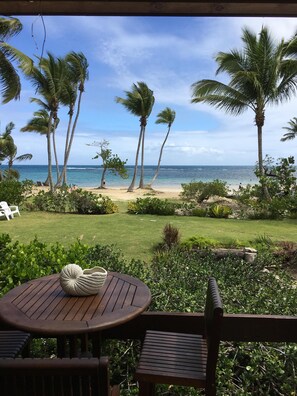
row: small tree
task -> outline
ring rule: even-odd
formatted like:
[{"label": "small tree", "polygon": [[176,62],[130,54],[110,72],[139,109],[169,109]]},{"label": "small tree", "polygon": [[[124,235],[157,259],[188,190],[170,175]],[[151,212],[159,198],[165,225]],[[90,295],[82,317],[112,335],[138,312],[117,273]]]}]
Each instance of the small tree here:
[{"label": "small tree", "polygon": [[102,158],[102,165],[101,165],[103,169],[102,173],[100,186],[97,188],[105,188],[105,179],[106,171],[109,170],[114,174],[119,176],[124,179],[128,178],[127,169],[126,171],[125,165],[128,161],[123,161],[119,158],[117,154],[112,154],[112,150],[108,148],[109,142],[104,139],[103,141],[99,142],[94,142],[91,144],[87,144],[90,146],[100,146],[100,152],[97,152],[95,157],[92,158],[95,159]]}]

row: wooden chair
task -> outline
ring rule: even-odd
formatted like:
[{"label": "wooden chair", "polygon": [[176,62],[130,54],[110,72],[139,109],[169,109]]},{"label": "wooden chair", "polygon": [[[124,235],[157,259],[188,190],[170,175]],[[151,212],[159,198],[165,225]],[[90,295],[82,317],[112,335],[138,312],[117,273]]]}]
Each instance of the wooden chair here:
[{"label": "wooden chair", "polygon": [[25,332],[14,330],[9,331],[1,330],[0,333],[0,358],[14,358],[21,354],[24,356],[28,356],[28,349],[31,336],[30,334]]},{"label": "wooden chair", "polygon": [[138,366],[135,374],[135,378],[139,383],[139,396],[150,396],[154,394],[154,390],[155,384],[168,384],[204,388],[206,396],[212,396],[216,395],[215,375],[218,356],[220,337],[220,331],[223,315],[223,311],[222,304],[217,284],[215,279],[211,277],[208,282],[205,310],[204,314],[205,322],[205,334],[201,335],[147,330]]},{"label": "wooden chair", "polygon": [[31,358],[4,359],[0,358],[0,392],[1,396],[114,396],[119,395],[118,388],[111,389],[109,384],[108,361],[108,357],[101,357],[100,359],[94,358],[65,358],[43,359]]}]

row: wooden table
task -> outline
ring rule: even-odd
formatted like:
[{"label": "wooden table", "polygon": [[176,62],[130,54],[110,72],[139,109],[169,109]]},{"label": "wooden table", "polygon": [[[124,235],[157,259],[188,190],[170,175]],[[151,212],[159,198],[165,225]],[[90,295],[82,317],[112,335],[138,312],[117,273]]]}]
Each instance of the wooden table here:
[{"label": "wooden table", "polygon": [[[97,347],[93,344],[93,355],[100,355],[100,332],[105,329],[122,324],[134,318],[147,308],[151,300],[151,294],[149,288],[140,280],[124,274],[109,272],[105,284],[96,295],[81,297],[67,296],[60,286],[59,274],[52,275],[29,281],[13,289],[0,299],[0,320],[11,327],[26,331],[38,336],[57,337],[58,341],[58,355],[62,357],[65,353],[62,340],[66,337],[76,341],[75,335],[80,336],[91,335],[91,339],[96,340]],[[71,355],[77,355],[77,347],[73,345]],[[82,349],[87,350],[87,346],[83,345]]]}]

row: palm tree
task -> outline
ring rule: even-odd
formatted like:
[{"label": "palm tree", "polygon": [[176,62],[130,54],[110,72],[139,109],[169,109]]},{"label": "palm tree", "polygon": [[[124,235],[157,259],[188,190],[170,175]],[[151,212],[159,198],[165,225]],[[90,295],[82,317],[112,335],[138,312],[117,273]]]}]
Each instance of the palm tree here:
[{"label": "palm tree", "polygon": [[0,137],[0,141],[4,140],[4,144],[2,141],[1,148],[2,154],[8,161],[8,169],[6,173],[6,177],[11,178],[11,177],[15,178],[19,178],[19,173],[17,170],[13,169],[13,163],[16,161],[21,161],[28,160],[32,159],[32,154],[25,154],[18,156],[17,155],[17,146],[15,145],[13,137],[12,138],[11,133],[15,126],[14,123],[10,122],[6,127],[5,133]]},{"label": "palm tree", "polygon": [[162,156],[164,147],[168,138],[171,128],[172,125],[175,119],[176,113],[176,112],[168,107],[167,107],[157,115],[156,125],[157,124],[167,124],[168,127],[166,135],[161,147],[159,156],[158,165],[154,176],[150,184],[151,187],[159,173],[161,161]]},{"label": "palm tree", "polygon": [[[288,49],[296,38],[294,38],[287,42],[281,41],[277,43],[273,41],[271,35],[266,27],[262,27],[261,31],[258,36],[252,32],[247,28],[243,29],[242,39],[244,46],[243,51],[233,50],[229,53],[220,52],[216,57],[216,61],[219,66],[216,73],[225,72],[229,75],[231,79],[228,85],[215,80],[202,80],[197,82],[192,85],[193,92],[192,97],[192,103],[204,102],[223,110],[233,115],[239,115],[250,108],[254,112],[258,138],[258,164],[260,177],[264,175],[263,164],[262,141],[262,131],[265,119],[265,112],[267,105],[277,104],[289,99],[291,95],[296,93],[297,61],[289,58],[289,54]],[[264,190],[266,198],[270,198],[268,192],[264,185]]]},{"label": "palm tree", "polygon": [[5,40],[19,34],[22,29],[22,24],[18,19],[10,17],[8,18],[0,17],[0,79],[2,98],[2,103],[6,103],[14,99],[19,99],[20,96],[21,86],[20,78],[12,63],[16,61],[23,71],[28,73],[32,69],[33,61],[20,51],[6,43]]},{"label": "palm tree", "polygon": [[[47,139],[49,138],[48,134],[49,114],[47,110],[43,108],[33,113],[33,118],[32,118],[28,121],[27,125],[22,128],[21,127],[21,132],[33,132],[38,133],[42,135],[45,135]],[[43,183],[46,185],[48,184],[48,179]],[[52,125],[52,133],[54,129],[54,125]],[[59,122],[59,117],[57,120],[57,126]],[[54,152],[55,150],[55,144],[53,142],[54,148]],[[54,136],[53,132],[52,135]]]},{"label": "palm tree", "polygon": [[136,116],[140,117],[140,131],[136,153],[134,171],[131,183],[128,189],[131,193],[134,189],[137,172],[138,162],[140,147],[142,144],[141,163],[141,175],[140,179],[139,188],[144,188],[144,149],[145,131],[147,123],[147,120],[151,113],[155,100],[153,93],[148,87],[146,83],[142,82],[138,82],[137,84],[133,84],[131,91],[125,91],[127,97],[125,98],[116,97],[116,102],[121,104],[131,113]]},{"label": "palm tree", "polygon": [[290,127],[284,127],[282,128],[288,131],[288,132],[283,135],[283,138],[281,138],[282,143],[283,142],[289,140],[293,140],[297,135],[297,118],[295,117],[288,122],[289,126]]},{"label": "palm tree", "polygon": [[[80,112],[82,96],[85,89],[85,82],[89,79],[88,66],[89,66],[86,58],[83,53],[79,53],[71,52],[66,56],[65,60],[67,64],[68,74],[67,83],[62,93],[62,97],[61,99],[63,104],[68,105],[69,109],[69,119],[66,138],[64,154],[64,161],[63,168],[60,179],[57,184],[64,183],[62,184],[67,184],[67,165],[71,149]],[[72,126],[72,120],[74,112],[77,101],[77,108],[74,121]]]},{"label": "palm tree", "polygon": [[[36,102],[49,112],[49,116],[47,132],[47,142],[48,164],[48,180],[51,193],[54,189],[52,174],[52,158],[51,143],[50,136],[55,133],[58,120],[58,111],[61,100],[61,96],[64,88],[67,77],[65,60],[59,58],[55,58],[52,54],[48,53],[48,58],[39,58],[39,67],[34,67],[32,71],[28,76],[28,77],[36,88],[36,91],[44,100],[33,98],[32,101]],[[57,167],[58,169],[58,164],[56,160]]]}]

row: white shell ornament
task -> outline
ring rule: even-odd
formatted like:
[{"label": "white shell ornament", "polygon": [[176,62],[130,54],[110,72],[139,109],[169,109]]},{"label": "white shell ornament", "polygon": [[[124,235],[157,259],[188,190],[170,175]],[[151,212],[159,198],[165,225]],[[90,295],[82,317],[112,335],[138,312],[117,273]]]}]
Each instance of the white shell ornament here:
[{"label": "white shell ornament", "polygon": [[79,265],[75,264],[68,264],[61,270],[60,277],[60,284],[65,293],[74,296],[84,296],[96,294],[98,293],[100,288],[104,285],[107,275],[107,271],[101,267],[95,267],[88,269],[83,270]]}]

